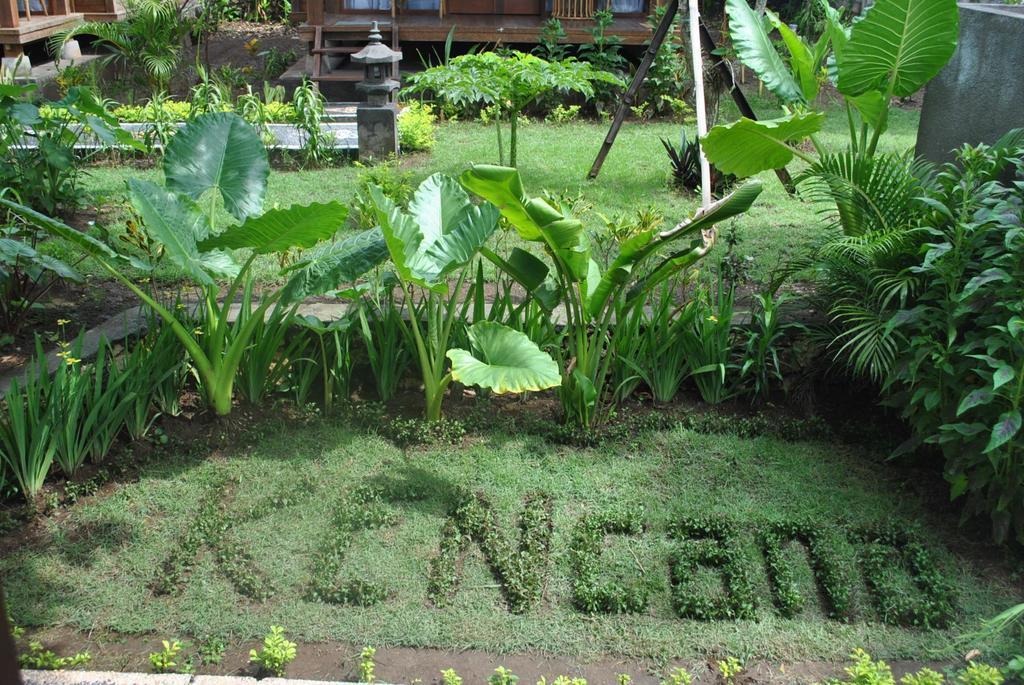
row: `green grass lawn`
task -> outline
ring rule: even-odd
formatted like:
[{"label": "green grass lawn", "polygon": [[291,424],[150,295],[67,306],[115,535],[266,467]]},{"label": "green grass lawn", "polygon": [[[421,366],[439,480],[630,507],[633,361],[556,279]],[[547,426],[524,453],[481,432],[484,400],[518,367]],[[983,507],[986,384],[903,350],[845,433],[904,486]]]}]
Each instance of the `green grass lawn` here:
[{"label": "green grass lawn", "polygon": [[[156,456],[136,479],[81,502],[46,522],[35,540],[1,558],[0,569],[13,618],[18,625],[151,635],[156,639],[217,634],[239,641],[260,638],[270,624],[280,624],[301,641],[335,640],[358,644],[538,652],[589,657],[616,655],[649,658],[688,658],[710,652],[775,659],[843,659],[858,645],[883,658],[952,658],[965,648],[956,638],[1021,598],[1019,580],[996,554],[957,529],[954,515],[935,512],[933,504],[943,485],[870,459],[861,449],[837,444],[701,434],[679,428],[646,434],[594,450],[556,446],[528,433],[498,429],[470,434],[463,445],[402,451],[384,439],[327,419],[305,424],[278,418],[256,427],[249,446],[224,451],[179,444]],[[764,521],[805,517],[838,532],[889,521],[918,531],[941,578],[953,589],[955,612],[946,629],[905,628],[883,623],[870,600],[856,556],[861,547],[839,536],[834,550],[853,600],[850,621],[828,619],[819,603],[804,549],[792,544],[783,552],[808,607],[791,619],[776,611],[754,532]],[[482,492],[493,504],[500,536],[515,547],[524,499],[537,492],[552,497],[553,535],[549,560],[530,565],[542,582],[540,599],[524,613],[512,613],[478,546],[472,544],[458,566],[463,574],[448,605],[432,603],[427,583],[447,518],[459,491]],[[678,618],[669,597],[669,559],[675,544],[667,533],[681,515],[721,514],[740,525],[735,548],[753,583],[756,606],[753,620],[699,620]],[[640,510],[647,528],[637,536],[608,536],[598,568],[604,580],[650,583],[651,605],[636,615],[583,614],[572,606],[570,540],[580,517],[612,510]],[[338,534],[337,515],[342,505],[357,513],[356,520],[384,520],[356,534],[342,554],[340,577],[379,584],[386,596],[371,607],[314,602],[310,587],[325,545]],[[194,554],[185,548],[205,503],[221,518]],[[705,569],[696,573],[693,596],[714,598],[723,592],[718,573]],[[363,485],[378,493],[381,501],[352,509],[352,492]],[[907,598],[919,593],[895,562],[887,571]],[[991,660],[1013,646],[974,644]],[[184,550],[176,577],[168,559]]]},{"label": "green grass lawn", "polygon": [[[598,179],[591,181],[585,177],[607,132],[607,124],[584,121],[560,125],[536,121],[520,129],[520,169],[530,194],[539,194],[543,190],[582,199],[581,219],[593,230],[602,226],[600,215],[613,218],[651,207],[663,215],[667,225],[684,219],[698,207],[698,198],[672,191],[668,186],[669,162],[659,138],[678,140],[682,126],[675,123],[626,121]],[[817,206],[787,194],[772,171],[761,174],[764,191],[751,211],[721,229],[726,231],[734,224],[741,240],[740,253],[753,257],[753,274],[764,278],[791,255],[816,241],[828,231]],[[497,163],[494,128],[475,122],[454,122],[439,126],[437,146],[432,153],[404,157],[403,166],[413,172],[415,183],[436,171],[457,175],[473,163]],[[272,171],[267,198],[268,206],[330,201],[351,202],[359,169],[351,164],[333,168],[305,171]],[[84,186],[96,193],[101,203],[123,201],[125,180],[137,176],[157,179],[160,172],[121,167],[92,168]],[[914,146],[919,112],[896,109],[891,114],[889,127],[880,147],[901,152]],[[827,149],[841,150],[847,141],[845,111],[832,106],[820,140]],[[256,271],[261,279],[271,278],[278,271],[274,259],[265,258]],[[755,108],[764,118],[778,114],[771,102],[755,100]],[[169,266],[158,271],[158,277],[173,280],[179,275]],[[736,117],[730,107],[723,106],[722,121]],[[724,249],[720,243],[711,259],[721,255]],[[116,218],[110,227],[116,232],[121,229]],[[689,137],[694,134],[692,125],[685,126]]]}]

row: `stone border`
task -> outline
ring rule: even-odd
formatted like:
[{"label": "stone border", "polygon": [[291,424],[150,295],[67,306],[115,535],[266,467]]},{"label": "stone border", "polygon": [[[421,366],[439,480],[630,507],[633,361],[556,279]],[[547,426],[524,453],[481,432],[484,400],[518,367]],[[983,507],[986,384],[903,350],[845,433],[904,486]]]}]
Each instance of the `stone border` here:
[{"label": "stone border", "polygon": [[[74,671],[54,671],[26,670],[21,673],[24,685],[257,685],[359,685],[348,681],[320,681],[282,678],[272,678],[258,679],[247,676],[232,676],[169,674]],[[375,685],[388,685],[383,682]]]}]

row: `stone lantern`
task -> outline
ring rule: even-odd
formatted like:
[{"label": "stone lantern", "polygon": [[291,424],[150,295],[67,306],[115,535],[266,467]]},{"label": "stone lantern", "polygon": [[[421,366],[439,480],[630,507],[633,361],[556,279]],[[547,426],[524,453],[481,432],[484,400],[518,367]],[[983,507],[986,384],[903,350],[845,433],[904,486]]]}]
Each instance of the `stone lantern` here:
[{"label": "stone lantern", "polygon": [[364,65],[364,80],[356,84],[356,91],[366,94],[366,102],[361,102],[357,107],[357,131],[360,160],[385,159],[398,151],[397,125],[397,111],[391,100],[391,94],[400,87],[398,81],[390,78],[394,66],[402,59],[402,53],[391,49],[382,43],[382,37],[376,20],[372,25],[368,45],[351,57],[352,61]]}]

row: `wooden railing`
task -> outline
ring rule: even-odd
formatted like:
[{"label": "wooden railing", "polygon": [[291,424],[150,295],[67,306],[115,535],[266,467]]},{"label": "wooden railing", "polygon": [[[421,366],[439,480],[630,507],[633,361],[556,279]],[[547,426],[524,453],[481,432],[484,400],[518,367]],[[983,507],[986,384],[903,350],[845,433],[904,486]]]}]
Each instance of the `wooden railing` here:
[{"label": "wooden railing", "polygon": [[553,0],[552,13],[552,17],[560,19],[592,19],[595,9],[595,4],[594,0]]}]

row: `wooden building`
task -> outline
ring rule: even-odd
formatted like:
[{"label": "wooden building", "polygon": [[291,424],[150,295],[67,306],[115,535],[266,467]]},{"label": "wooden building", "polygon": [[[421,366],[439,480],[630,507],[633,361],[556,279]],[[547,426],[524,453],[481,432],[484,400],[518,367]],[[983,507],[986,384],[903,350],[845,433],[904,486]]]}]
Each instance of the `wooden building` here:
[{"label": "wooden building", "polygon": [[0,0],[0,50],[4,57],[15,58],[24,54],[24,45],[45,39],[58,32],[83,21],[102,20],[116,20],[124,17],[124,10],[118,0]]},{"label": "wooden building", "polygon": [[659,0],[294,0],[294,17],[307,48],[307,56],[300,73],[292,72],[291,77],[308,76],[317,82],[358,81],[362,72],[349,64],[347,57],[364,46],[371,22],[377,21],[384,36],[396,49],[400,44],[444,42],[453,26],[455,30],[454,40],[459,43],[501,44],[506,45],[536,44],[544,23],[551,17],[559,18],[566,33],[566,43],[584,43],[592,41],[593,16],[595,11],[606,7],[614,13],[616,19],[608,31],[627,45],[641,45],[652,36],[647,17]]}]

